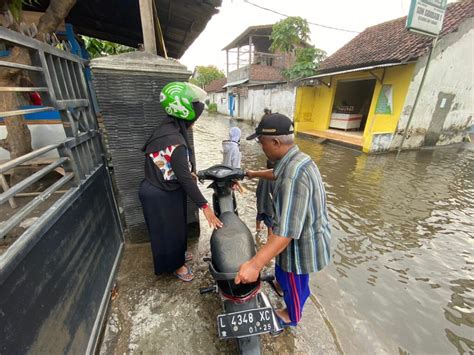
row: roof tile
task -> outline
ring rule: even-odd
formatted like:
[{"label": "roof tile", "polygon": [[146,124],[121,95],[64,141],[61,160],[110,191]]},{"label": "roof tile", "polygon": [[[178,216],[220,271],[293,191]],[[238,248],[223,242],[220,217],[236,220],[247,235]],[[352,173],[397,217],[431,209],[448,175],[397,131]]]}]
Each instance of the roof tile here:
[{"label": "roof tile", "polygon": [[[318,72],[322,73],[337,69],[345,70],[365,66],[389,63],[403,63],[417,58],[423,55],[428,51],[429,47],[432,42],[432,38],[410,32],[405,27],[406,17],[396,19],[367,28],[352,40],[329,57],[322,63]],[[445,15],[441,36],[446,35],[456,30],[462,21],[468,18],[474,16],[474,0],[467,0],[449,4]]]},{"label": "roof tile", "polygon": [[222,87],[227,83],[227,78],[219,78],[221,79],[216,79],[207,85],[204,89],[207,92],[217,92],[224,91],[226,90]]}]

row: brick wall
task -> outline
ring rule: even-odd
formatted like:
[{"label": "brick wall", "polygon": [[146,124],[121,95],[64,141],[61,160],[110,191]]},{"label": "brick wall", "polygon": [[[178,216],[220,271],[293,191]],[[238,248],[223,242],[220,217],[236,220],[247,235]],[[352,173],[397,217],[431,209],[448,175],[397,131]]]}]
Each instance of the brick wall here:
[{"label": "brick wall", "polygon": [[269,66],[261,65],[252,65],[251,67],[249,79],[252,81],[279,81],[284,79],[281,73],[281,69]]}]

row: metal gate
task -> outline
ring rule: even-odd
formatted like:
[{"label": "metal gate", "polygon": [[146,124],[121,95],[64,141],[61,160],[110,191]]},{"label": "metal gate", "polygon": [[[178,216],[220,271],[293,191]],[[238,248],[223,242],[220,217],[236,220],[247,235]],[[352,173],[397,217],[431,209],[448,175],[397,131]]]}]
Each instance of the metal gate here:
[{"label": "metal gate", "polygon": [[[4,28],[0,28],[0,41],[29,49],[32,60],[32,66],[0,61],[0,68],[13,68],[33,73],[36,80],[33,87],[0,87],[0,92],[40,92],[45,106],[0,112],[0,117],[4,117],[42,112],[58,111],[63,125],[66,138],[13,160],[0,164],[0,176],[4,191],[0,195],[0,206],[9,203],[14,206],[24,190],[53,171],[59,171],[61,177],[54,180],[50,186],[19,206],[9,219],[0,224],[0,240],[4,237],[33,212],[50,201],[54,200],[0,257],[0,353],[90,353],[95,350],[109,299],[109,294],[123,247],[123,235],[109,175],[105,162],[102,141],[84,73],[85,61],[67,52]],[[4,176],[13,170],[48,154],[49,161],[27,178],[11,187]]]}]

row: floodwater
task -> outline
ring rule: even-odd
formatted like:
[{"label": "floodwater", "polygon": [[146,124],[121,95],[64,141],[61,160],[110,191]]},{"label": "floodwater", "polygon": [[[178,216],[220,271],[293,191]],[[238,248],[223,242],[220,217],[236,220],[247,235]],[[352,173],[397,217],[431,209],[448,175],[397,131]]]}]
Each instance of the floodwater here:
[{"label": "floodwater", "polygon": [[[320,169],[326,187],[333,234],[332,243],[332,264],[324,270],[312,276],[311,287],[333,327],[345,353],[350,354],[370,353],[452,354],[474,352],[474,217],[474,151],[456,147],[402,153],[398,159],[392,154],[369,156],[357,151],[330,144],[317,144],[314,140],[298,138],[297,143],[301,149],[312,157]],[[246,136],[253,130],[249,123],[231,121],[225,116],[216,115],[200,118],[194,129],[198,170],[222,162],[221,141],[227,138],[229,126],[238,125]],[[245,181],[247,192],[238,198],[240,215],[254,231],[256,181]],[[243,140],[241,148],[243,154],[242,167],[253,169],[264,167],[265,159],[258,143]]]}]

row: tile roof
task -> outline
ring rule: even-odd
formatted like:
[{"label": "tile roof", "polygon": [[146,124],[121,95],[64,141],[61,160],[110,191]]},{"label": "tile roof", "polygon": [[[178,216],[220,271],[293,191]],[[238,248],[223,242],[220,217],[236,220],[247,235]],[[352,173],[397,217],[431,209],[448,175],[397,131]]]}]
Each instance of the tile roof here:
[{"label": "tile roof", "polygon": [[[397,19],[376,25],[368,28],[358,35],[352,40],[321,63],[318,73],[328,72],[337,69],[343,70],[366,66],[388,63],[404,63],[408,61],[413,60],[425,54],[428,50],[432,41],[430,37],[413,33],[405,29],[406,17],[402,17]],[[449,4],[446,11],[441,37],[455,31],[463,20],[474,16],[474,0],[469,0]]]},{"label": "tile roof", "polygon": [[227,78],[219,78],[221,79],[216,79],[207,85],[204,89],[207,92],[218,92],[225,91],[225,88],[222,87],[227,83]]}]

